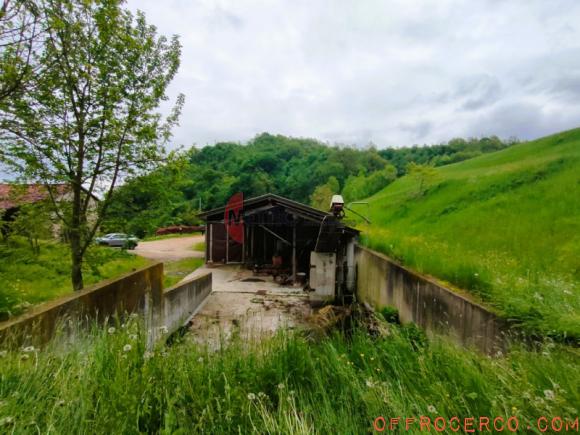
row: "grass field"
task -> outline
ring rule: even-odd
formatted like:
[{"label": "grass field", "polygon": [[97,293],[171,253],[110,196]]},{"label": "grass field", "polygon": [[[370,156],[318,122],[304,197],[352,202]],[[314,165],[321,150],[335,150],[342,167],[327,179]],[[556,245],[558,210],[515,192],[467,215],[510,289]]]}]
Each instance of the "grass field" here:
[{"label": "grass field", "polygon": [[578,349],[547,343],[536,352],[513,349],[509,356],[485,357],[440,340],[429,341],[414,327],[392,326],[390,336],[372,339],[365,330],[356,329],[346,336],[338,332],[312,342],[299,332],[283,332],[274,337],[247,342],[235,336],[229,345],[213,352],[187,340],[146,352],[144,330],[134,321],[111,330],[97,329],[86,339],[64,346],[53,343],[52,348],[41,350],[0,351],[0,432],[7,433],[251,433],[331,433],[354,434],[371,432],[376,417],[401,417],[401,426],[407,417],[417,418],[409,433],[417,433],[419,416],[437,418],[502,417],[515,416],[523,427],[530,424],[535,428],[540,417],[548,417],[548,422],[539,420],[542,428],[556,415],[566,422],[576,422],[580,403]]},{"label": "grass field", "polygon": [[192,272],[204,264],[204,259],[200,258],[188,258],[180,260],[167,262],[164,263],[164,287],[167,288],[176,284]]},{"label": "grass field", "polygon": [[201,235],[201,232],[194,232],[192,233],[170,234],[162,235],[158,236],[154,235],[143,238],[142,241],[152,241],[169,239],[176,238],[191,237]]},{"label": "grass field", "polygon": [[371,225],[364,227],[363,243],[387,254],[418,270],[441,279],[469,292],[503,315],[519,320],[526,328],[556,337],[580,336],[580,128],[531,142],[519,144],[508,149],[438,169],[424,195],[419,192],[419,180],[406,175],[369,199]]},{"label": "grass field", "polygon": [[[56,298],[73,291],[70,281],[70,257],[67,245],[55,242],[41,242],[40,256],[34,255],[24,240],[13,236],[9,241],[0,243],[0,256],[2,260],[0,264],[0,313],[16,315],[24,311],[28,306]],[[84,269],[84,277],[85,285],[93,284],[102,280],[115,277],[148,264],[148,260],[117,249],[94,246],[89,249]]]}]

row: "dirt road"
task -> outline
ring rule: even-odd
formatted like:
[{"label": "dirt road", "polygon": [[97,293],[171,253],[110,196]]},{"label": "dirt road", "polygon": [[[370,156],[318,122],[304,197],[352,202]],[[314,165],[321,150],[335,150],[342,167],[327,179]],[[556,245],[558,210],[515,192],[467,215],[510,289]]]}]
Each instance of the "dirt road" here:
[{"label": "dirt road", "polygon": [[194,251],[193,246],[198,243],[204,242],[204,236],[200,235],[195,236],[171,238],[153,241],[140,242],[134,252],[138,255],[147,258],[160,261],[174,261],[193,257],[200,258],[204,258],[204,252]]}]

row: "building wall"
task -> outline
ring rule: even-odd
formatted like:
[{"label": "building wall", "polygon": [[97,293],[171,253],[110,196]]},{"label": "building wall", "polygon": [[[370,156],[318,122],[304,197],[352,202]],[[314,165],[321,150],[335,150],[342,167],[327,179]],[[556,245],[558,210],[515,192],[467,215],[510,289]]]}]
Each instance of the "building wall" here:
[{"label": "building wall", "polygon": [[451,337],[460,344],[475,347],[489,354],[504,348],[509,330],[508,322],[481,306],[456,293],[437,282],[402,266],[386,256],[358,245],[355,252],[357,268],[357,295],[360,300],[368,303],[378,309],[388,306],[398,309],[401,322],[413,322],[430,332],[442,333]]}]

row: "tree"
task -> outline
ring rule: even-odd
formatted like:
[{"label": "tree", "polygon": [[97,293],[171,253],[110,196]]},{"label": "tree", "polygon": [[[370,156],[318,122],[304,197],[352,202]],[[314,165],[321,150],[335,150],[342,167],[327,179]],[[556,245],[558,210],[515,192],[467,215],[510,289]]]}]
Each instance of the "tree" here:
[{"label": "tree", "polygon": [[[170,137],[171,127],[176,124],[184,99],[180,96],[170,116],[164,121],[157,111],[161,101],[166,100],[166,88],[178,70],[181,47],[177,36],[170,39],[157,35],[155,27],[147,24],[143,13],[133,15],[123,8],[122,0],[42,0],[37,3],[40,16],[47,33],[43,49],[38,58],[40,68],[27,92],[12,99],[6,107],[2,107],[3,115],[1,122],[3,153],[0,157],[5,164],[27,179],[42,182],[48,190],[53,209],[68,237],[72,259],[71,278],[75,290],[83,288],[82,265],[84,256],[109,206],[115,187],[121,178],[152,168],[164,156],[164,145]],[[102,196],[99,217],[93,223],[86,220],[92,196],[96,192]],[[70,201],[57,201],[54,186],[57,182],[70,185]]]},{"label": "tree", "polygon": [[319,209],[324,210],[328,210],[332,196],[339,193],[340,189],[339,183],[336,177],[332,176],[328,178],[326,183],[317,187],[312,194],[310,200],[312,206]]},{"label": "tree", "polygon": [[431,165],[426,164],[424,165],[411,162],[407,166],[407,172],[411,178],[415,180],[417,189],[414,193],[414,195],[419,196],[423,196],[426,192],[436,181],[438,177],[438,173],[436,169]]},{"label": "tree", "polygon": [[40,240],[49,238],[53,229],[48,205],[44,200],[36,203],[26,204],[21,205],[13,220],[10,224],[9,231],[14,234],[22,236],[26,238],[33,254],[40,255]]},{"label": "tree", "polygon": [[0,7],[0,104],[10,98],[15,94],[22,91],[35,70],[36,51],[42,44],[43,27],[40,20],[39,11],[34,1],[30,0],[3,0]]}]

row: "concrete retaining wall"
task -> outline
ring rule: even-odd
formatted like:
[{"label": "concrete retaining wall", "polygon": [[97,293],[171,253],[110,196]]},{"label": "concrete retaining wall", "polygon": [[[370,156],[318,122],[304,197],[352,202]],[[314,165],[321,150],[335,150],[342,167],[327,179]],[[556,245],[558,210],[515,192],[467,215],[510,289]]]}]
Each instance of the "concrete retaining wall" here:
[{"label": "concrete retaining wall", "polygon": [[205,274],[191,279],[185,282],[180,283],[163,291],[163,310],[164,314],[163,319],[164,324],[171,334],[188,322],[212,291],[212,274],[209,272]]},{"label": "concrete retaining wall", "polygon": [[[149,335],[149,346],[162,335],[158,331],[162,327],[170,332],[177,330],[194,312],[211,292],[211,273],[163,290],[163,263],[156,263],[116,279],[103,282],[38,306],[25,314],[0,324],[0,343],[4,342],[13,346],[33,345],[41,345],[53,338],[58,329],[62,328],[66,331],[74,331],[96,322],[101,323],[114,316],[135,313],[143,316]],[[69,329],[67,320],[73,320]]]},{"label": "concrete retaining wall", "polygon": [[357,294],[359,299],[370,304],[379,309],[385,305],[397,308],[402,322],[413,322],[431,332],[443,333],[450,336],[463,345],[475,347],[486,353],[492,353],[505,347],[506,333],[509,328],[507,322],[485,308],[456,293],[437,282],[402,266],[386,256],[361,246],[356,246],[357,279]]}]

